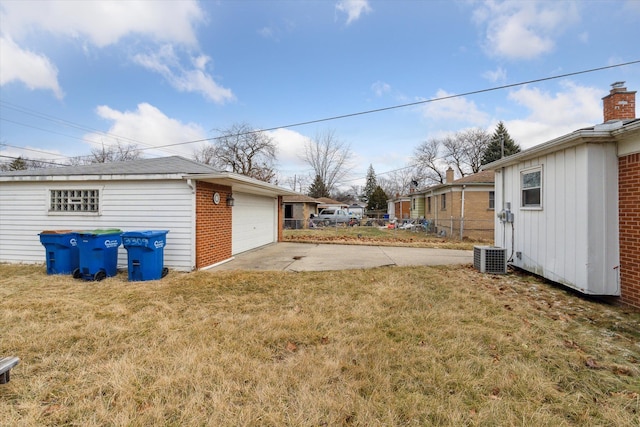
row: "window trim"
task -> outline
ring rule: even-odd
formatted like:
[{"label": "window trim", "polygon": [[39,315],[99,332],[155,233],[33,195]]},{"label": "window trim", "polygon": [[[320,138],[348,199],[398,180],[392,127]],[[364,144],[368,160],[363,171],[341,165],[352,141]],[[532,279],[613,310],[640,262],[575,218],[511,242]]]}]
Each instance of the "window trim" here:
[{"label": "window trim", "polygon": [[[80,187],[74,186],[69,187],[51,188],[47,188],[47,197],[46,214],[52,216],[68,216],[72,215],[85,216],[100,216],[102,212],[103,186],[84,186]],[[53,210],[52,207],[54,192],[61,192],[64,191],[97,191],[97,210],[76,210]]]},{"label": "window trim", "polygon": [[[519,184],[520,194],[520,210],[543,210],[544,178],[543,169],[542,165],[536,166],[520,170],[520,180]],[[539,172],[540,176],[540,182],[538,187],[532,187],[525,189],[523,185],[524,175]],[[539,189],[539,195],[540,203],[535,205],[531,204],[525,206],[524,199],[524,191],[532,190],[537,189],[535,188]]]},{"label": "window trim", "polygon": [[488,191],[488,195],[489,201],[488,199],[489,205],[488,210],[495,210],[495,190],[493,191]]}]

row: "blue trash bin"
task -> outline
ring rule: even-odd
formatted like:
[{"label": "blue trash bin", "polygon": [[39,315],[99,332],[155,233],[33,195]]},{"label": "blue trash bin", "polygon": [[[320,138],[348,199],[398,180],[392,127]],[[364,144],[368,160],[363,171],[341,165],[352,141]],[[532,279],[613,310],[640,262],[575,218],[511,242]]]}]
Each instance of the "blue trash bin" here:
[{"label": "blue trash bin", "polygon": [[46,230],[39,233],[40,241],[45,248],[46,254],[46,268],[47,274],[72,274],[79,266],[79,250],[77,245],[78,233],[68,230]]},{"label": "blue trash bin", "polygon": [[79,268],[73,274],[74,278],[81,278],[85,280],[91,280],[100,281],[107,277],[111,277],[117,275],[117,267],[118,249],[122,242],[122,231],[118,229],[97,229],[77,232],[78,237],[79,257]]},{"label": "blue trash bin", "polygon": [[143,231],[131,231],[122,233],[123,245],[128,253],[128,277],[129,281],[143,281],[160,279],[168,274],[168,269],[164,267],[164,248],[166,244],[166,236],[169,230],[147,230]]}]

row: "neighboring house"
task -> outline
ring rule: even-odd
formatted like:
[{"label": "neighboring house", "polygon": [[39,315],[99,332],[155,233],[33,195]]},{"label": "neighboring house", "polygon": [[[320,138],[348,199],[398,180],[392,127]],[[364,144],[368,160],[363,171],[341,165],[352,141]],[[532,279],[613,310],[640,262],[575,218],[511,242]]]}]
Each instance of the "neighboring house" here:
[{"label": "neighboring house", "polygon": [[318,212],[319,212],[323,209],[348,209],[348,204],[329,198],[317,198],[319,199],[315,199],[319,202],[318,207]]},{"label": "neighboring house", "polygon": [[285,196],[283,198],[284,220],[284,227],[287,229],[295,229],[308,228],[308,225],[311,215],[316,215],[318,212],[319,201],[311,197],[300,194],[299,195]]},{"label": "neighboring house", "polygon": [[507,257],[512,265],[590,295],[620,296],[621,302],[640,308],[640,119],[635,118],[635,92],[627,91],[623,82],[616,82],[608,96],[603,98],[604,123],[582,129],[489,164],[485,167],[496,172],[496,205],[499,210],[506,210],[510,203],[511,221],[496,220],[495,245],[507,249]]},{"label": "neighboring house", "polygon": [[355,203],[350,205],[327,198],[317,199],[298,193],[295,195],[283,197],[284,228],[289,229],[297,229],[308,228],[311,215],[317,215],[323,209],[343,209],[354,215],[362,218],[364,214],[364,207]]},{"label": "neighboring house", "polygon": [[388,211],[390,219],[394,219],[401,220],[410,218],[411,210],[411,197],[408,195],[403,196],[398,195],[393,199],[388,199]]},{"label": "neighboring house", "polygon": [[365,215],[365,213],[366,205],[364,205],[356,203],[351,203],[353,204],[348,205],[347,209],[349,214],[354,215],[359,218],[362,219]]},{"label": "neighboring house", "polygon": [[[19,263],[39,263],[45,261],[45,252],[37,234],[44,230],[88,230],[102,228],[117,228],[124,231],[145,230],[169,230],[164,256],[165,266],[178,270],[188,271],[210,267],[233,258],[235,254],[281,240],[282,234],[282,220],[279,207],[283,196],[297,193],[235,173],[219,172],[208,166],[177,156],[163,158],[6,172],[0,173],[0,262]],[[119,250],[118,266],[127,266],[126,249]]]},{"label": "neighboring house", "polygon": [[495,195],[493,171],[484,171],[454,180],[454,172],[450,167],[446,172],[446,182],[411,194],[411,217],[428,220],[429,230],[443,236],[462,239],[492,239],[494,234],[494,215],[495,211],[494,200]]},{"label": "neighboring house", "polygon": [[425,219],[425,190],[421,191],[416,191],[410,194],[410,218],[415,219]]}]

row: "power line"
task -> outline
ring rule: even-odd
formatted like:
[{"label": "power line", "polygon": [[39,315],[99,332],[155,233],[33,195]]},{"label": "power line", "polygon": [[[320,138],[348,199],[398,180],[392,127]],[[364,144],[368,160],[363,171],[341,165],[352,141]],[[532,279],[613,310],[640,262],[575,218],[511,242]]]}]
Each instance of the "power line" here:
[{"label": "power line", "polygon": [[[506,89],[520,86],[563,78],[621,67],[640,63],[640,60],[633,61],[567,73],[515,83],[472,91],[451,95],[392,106],[333,116],[262,129],[235,134],[235,136],[243,136],[258,133],[298,127],[359,116],[415,106],[484,93]],[[220,135],[220,136],[180,142],[139,149],[141,151],[160,149],[170,147],[218,140],[226,137],[229,135]],[[118,138],[118,136],[113,136],[101,131],[96,131],[102,134]],[[141,143],[133,139],[124,137],[119,138]],[[49,116],[43,113],[38,113],[44,116]],[[16,104],[10,104],[13,105],[22,108]],[[144,146],[150,144],[142,143]],[[9,104],[5,101],[0,102]]]},{"label": "power line", "polygon": [[[519,86],[547,81],[609,69],[631,65],[640,63],[640,59],[628,62],[600,67],[531,80],[462,93],[397,105],[375,109],[318,119],[294,123],[292,124],[267,128],[238,134],[234,136],[242,136],[260,132],[264,132],[303,126],[313,124],[353,117],[420,105],[462,97],[506,89]],[[172,146],[210,141],[224,138],[226,135],[159,146],[163,148]]]},{"label": "power line", "polygon": [[[0,105],[4,103],[4,108],[8,108],[22,113],[63,125],[63,126],[97,134],[118,140],[122,140],[146,146],[146,148],[139,148],[138,151],[151,150],[158,148],[151,144],[128,137],[117,135],[86,126],[67,120],[51,115],[27,108],[11,102],[0,100]],[[96,144],[100,144],[100,142],[90,140],[39,127],[1,117],[0,120],[9,122],[42,131]],[[174,152],[173,154],[178,154]]]}]

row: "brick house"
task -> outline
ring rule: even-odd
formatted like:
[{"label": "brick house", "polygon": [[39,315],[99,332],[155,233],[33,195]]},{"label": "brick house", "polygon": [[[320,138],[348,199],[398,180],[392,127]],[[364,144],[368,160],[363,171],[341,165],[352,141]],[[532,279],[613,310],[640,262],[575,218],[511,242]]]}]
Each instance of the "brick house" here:
[{"label": "brick house", "polygon": [[[121,162],[4,172],[0,173],[0,262],[19,263],[41,263],[45,261],[45,253],[37,235],[44,230],[85,230],[103,228],[116,228],[126,231],[158,229],[169,230],[164,256],[165,266],[177,270],[188,271],[207,268],[229,260],[235,255],[248,250],[282,240],[282,216],[280,207],[283,196],[297,194],[289,190],[241,175],[217,171],[209,166],[177,156]],[[118,266],[127,266],[126,250],[119,250]]]},{"label": "brick house", "polygon": [[402,220],[410,218],[411,212],[411,196],[407,195],[401,196],[398,194],[396,194],[395,198],[388,200],[388,206],[387,210],[390,219]]},{"label": "brick house", "polygon": [[312,214],[315,215],[318,213],[318,206],[321,202],[314,198],[301,194],[297,195],[283,196],[283,204],[284,226],[287,229],[297,229],[308,228],[309,220]]},{"label": "brick house", "polygon": [[454,180],[454,170],[450,168],[446,172],[446,182],[411,194],[411,218],[424,218],[429,222],[431,230],[439,235],[462,239],[492,239],[494,232],[494,171],[484,171]]},{"label": "brick house", "polygon": [[640,122],[635,116],[635,91],[628,91],[622,82],[616,82],[603,100],[603,123],[587,128],[581,129],[487,165],[485,169],[496,171],[496,205],[499,210],[508,210],[513,214],[511,222],[496,218],[495,233],[495,245],[506,248],[510,264],[586,294],[619,297],[619,302],[640,308]]}]

